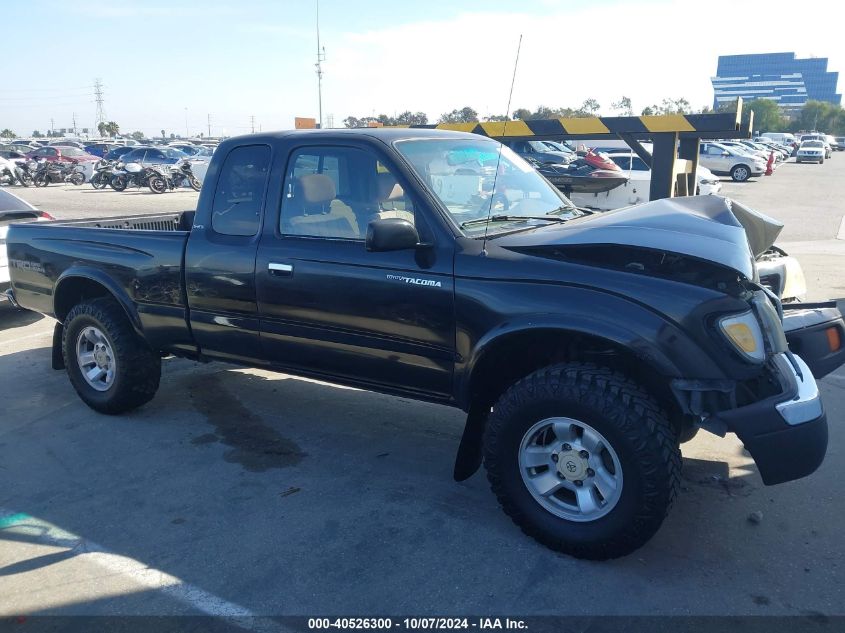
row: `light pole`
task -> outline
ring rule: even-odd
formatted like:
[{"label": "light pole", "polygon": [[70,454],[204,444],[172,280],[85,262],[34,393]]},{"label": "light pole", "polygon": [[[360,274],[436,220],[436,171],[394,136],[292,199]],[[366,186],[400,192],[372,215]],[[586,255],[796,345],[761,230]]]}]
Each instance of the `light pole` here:
[{"label": "light pole", "polygon": [[186,139],[189,135],[188,126],[188,108],[186,107],[184,108],[185,114],[185,119]]},{"label": "light pole", "polygon": [[319,0],[316,0],[317,49],[317,55],[315,67],[318,80],[318,98],[319,128],[323,128],[322,111],[322,79],[323,75],[322,64],[326,59],[325,52],[325,48],[320,46],[319,17]]}]

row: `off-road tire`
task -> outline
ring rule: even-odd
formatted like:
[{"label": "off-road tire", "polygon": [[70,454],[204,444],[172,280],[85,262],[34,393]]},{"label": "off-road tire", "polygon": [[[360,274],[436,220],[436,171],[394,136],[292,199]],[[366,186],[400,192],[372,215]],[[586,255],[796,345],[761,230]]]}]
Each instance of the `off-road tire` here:
[{"label": "off-road tire", "polygon": [[[118,414],[132,410],[151,400],[157,391],[160,379],[160,358],[134,330],[122,308],[112,298],[100,298],[78,304],[71,309],[64,321],[62,344],[63,359],[71,383],[82,400],[91,408],[104,414]],[[104,333],[116,357],[117,363],[114,382],[107,391],[98,391],[88,384],[81,373],[76,353],[77,340],[82,329],[89,326],[95,327]]]},{"label": "off-road tire", "polygon": [[[677,494],[680,484],[681,456],[675,431],[659,404],[635,382],[620,372],[592,364],[571,362],[555,365],[537,371],[515,383],[500,397],[489,417],[484,436],[484,463],[492,489],[504,510],[525,533],[550,548],[580,558],[598,560],[620,557],[632,552],[648,541],[658,530]],[[534,498],[521,478],[518,453],[523,436],[536,422],[551,417],[568,417],[586,422],[606,437],[621,461],[624,482],[619,500],[610,512],[592,521],[580,522],[563,519],[546,510]]]}]

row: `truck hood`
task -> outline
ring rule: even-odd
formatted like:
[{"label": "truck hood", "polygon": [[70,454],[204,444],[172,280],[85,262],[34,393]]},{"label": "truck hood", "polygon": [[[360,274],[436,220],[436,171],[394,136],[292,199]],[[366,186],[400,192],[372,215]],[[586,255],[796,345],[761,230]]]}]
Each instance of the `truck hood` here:
[{"label": "truck hood", "polygon": [[565,223],[507,235],[495,239],[499,246],[516,250],[549,247],[596,245],[616,245],[643,248],[682,255],[712,262],[736,271],[748,279],[754,278],[754,260],[772,245],[782,229],[783,224],[732,200],[719,196],[711,195],[665,199],[594,215]]}]

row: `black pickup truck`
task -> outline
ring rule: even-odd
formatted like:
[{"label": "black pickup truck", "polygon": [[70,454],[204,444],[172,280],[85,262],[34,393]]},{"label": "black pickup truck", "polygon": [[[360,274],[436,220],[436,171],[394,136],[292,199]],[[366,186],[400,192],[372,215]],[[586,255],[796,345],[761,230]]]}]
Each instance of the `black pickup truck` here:
[{"label": "black pickup truck", "polygon": [[627,554],[647,541],[658,529],[680,487],[681,444],[701,428],[721,435],[736,432],[752,455],[766,485],[808,476],[821,464],[827,447],[827,421],[811,367],[820,375],[842,364],[843,319],[833,305],[786,305],[759,281],[756,259],[768,250],[779,228],[759,214],[718,196],[669,199],[599,215],[576,208],[527,163],[494,140],[454,131],[384,130],[306,131],[252,135],[224,141],[213,157],[196,212],[11,226],[7,238],[13,302],[55,318],[54,368],[66,368],[73,387],[90,407],[104,413],[122,413],[150,401],[159,385],[161,358],[170,355],[258,366],[458,407],[468,414],[455,465],[455,479],[471,477],[483,461],[493,490],[507,513],[528,534],[552,548],[583,558],[603,559]]}]

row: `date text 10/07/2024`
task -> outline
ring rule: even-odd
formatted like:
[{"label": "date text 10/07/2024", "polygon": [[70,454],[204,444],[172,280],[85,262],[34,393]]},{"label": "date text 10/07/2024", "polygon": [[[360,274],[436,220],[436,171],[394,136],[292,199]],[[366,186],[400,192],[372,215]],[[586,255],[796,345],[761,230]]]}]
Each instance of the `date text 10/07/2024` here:
[{"label": "date text 10/07/2024", "polygon": [[526,622],[520,619],[502,618],[460,618],[414,617],[395,620],[388,618],[376,618],[355,617],[351,618],[308,618],[308,628],[314,630],[329,630],[334,629],[357,630],[390,630],[394,629],[415,630],[525,630],[529,629]]}]

